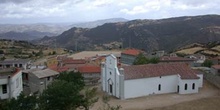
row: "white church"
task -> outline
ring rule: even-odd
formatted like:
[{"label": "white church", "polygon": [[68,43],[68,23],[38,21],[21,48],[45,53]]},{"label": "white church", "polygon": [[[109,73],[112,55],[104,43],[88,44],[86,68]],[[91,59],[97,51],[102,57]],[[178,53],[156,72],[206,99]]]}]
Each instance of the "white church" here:
[{"label": "white church", "polygon": [[170,64],[171,63],[163,64],[156,64],[138,65],[126,66],[118,68],[117,64],[117,59],[114,55],[110,55],[106,57],[106,62],[102,64],[101,72],[102,90],[106,92],[110,95],[114,96],[121,99],[126,99],[133,98],[155,94],[176,93],[181,94],[185,94],[198,93],[199,88],[202,87],[203,81],[203,75],[198,73],[197,71],[193,70],[185,64],[184,63],[180,63]]}]

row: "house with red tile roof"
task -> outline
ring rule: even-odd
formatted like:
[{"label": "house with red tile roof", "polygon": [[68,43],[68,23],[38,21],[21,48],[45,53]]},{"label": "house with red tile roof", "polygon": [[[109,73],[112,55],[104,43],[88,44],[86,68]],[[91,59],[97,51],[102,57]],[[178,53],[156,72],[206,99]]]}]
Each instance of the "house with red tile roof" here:
[{"label": "house with red tile roof", "polygon": [[188,66],[184,63],[167,63],[155,64],[139,65],[123,66],[119,68],[117,66],[117,60],[115,56],[113,55],[108,55],[110,56],[106,57],[106,62],[102,64],[101,70],[101,74],[102,90],[106,92],[110,95],[112,95],[118,98],[123,99],[133,98],[145,96],[153,94],[159,94],[172,93],[185,94],[198,93],[199,87],[202,87],[203,78],[203,74],[198,73],[197,71],[193,70]]},{"label": "house with red tile roof", "polygon": [[167,56],[163,56],[161,57],[160,58],[160,63],[185,63],[190,66],[194,66],[194,63],[195,59],[181,57],[177,57]]},{"label": "house with red tile roof", "polygon": [[132,65],[136,58],[140,53],[143,53],[143,51],[136,49],[130,48],[132,49],[127,49],[123,51],[122,50],[121,57],[121,63],[125,64]]},{"label": "house with red tile roof", "polygon": [[185,56],[185,58],[189,58],[194,60],[194,65],[192,66],[197,67],[201,67],[201,65],[205,62],[206,58],[205,55],[199,54],[193,54]]},{"label": "house with red tile roof", "polygon": [[213,65],[211,68],[211,74],[212,72],[215,76],[216,75],[220,76],[220,65]]},{"label": "house with red tile roof", "polygon": [[78,71],[81,73],[84,78],[85,84],[87,85],[91,85],[98,84],[98,82],[100,78],[101,74],[100,76],[101,72],[101,67],[97,66],[86,65],[84,66],[78,67]]}]

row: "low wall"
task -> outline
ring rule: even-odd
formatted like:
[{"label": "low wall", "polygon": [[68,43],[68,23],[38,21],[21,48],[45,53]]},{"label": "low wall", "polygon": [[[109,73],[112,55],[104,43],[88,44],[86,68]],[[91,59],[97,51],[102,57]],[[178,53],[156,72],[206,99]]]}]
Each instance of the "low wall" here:
[{"label": "low wall", "polygon": [[205,79],[216,86],[216,87],[220,88],[220,76],[214,75],[211,73],[205,73],[204,76]]}]

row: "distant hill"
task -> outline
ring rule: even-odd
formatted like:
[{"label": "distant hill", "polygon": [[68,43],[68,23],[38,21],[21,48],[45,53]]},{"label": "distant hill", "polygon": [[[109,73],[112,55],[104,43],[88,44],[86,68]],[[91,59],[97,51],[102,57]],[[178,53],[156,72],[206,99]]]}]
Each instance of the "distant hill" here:
[{"label": "distant hill", "polygon": [[70,26],[72,27],[87,28],[92,28],[102,25],[106,23],[112,23],[121,22],[125,22],[129,20],[122,18],[112,18],[110,19],[106,19],[94,21],[89,22],[77,23],[76,23]]},{"label": "distant hill", "polygon": [[[62,54],[67,53],[67,50],[62,48],[50,48],[46,46],[32,44],[32,43],[26,41],[12,40],[4,39],[0,39],[0,51],[3,52],[5,58],[21,58],[25,59],[28,58],[32,59],[36,59],[48,56],[49,55]],[[0,56],[0,61],[2,57],[3,56]]]},{"label": "distant hill", "polygon": [[70,27],[66,24],[48,24],[44,23],[46,24],[0,24],[0,33],[4,33],[12,31],[17,32],[30,32],[34,31],[41,32],[45,32],[52,33],[57,35],[60,34],[66,30],[72,28]]},{"label": "distant hill", "polygon": [[19,32],[9,31],[11,32],[1,33],[0,35],[0,39],[4,39],[19,40],[23,40],[28,41],[37,39],[42,38],[45,36],[54,36],[56,35],[48,32],[31,31]]},{"label": "distant hill", "polygon": [[197,53],[204,54],[204,55],[214,57],[220,55],[220,41],[216,41],[214,42],[210,42],[206,44],[201,44],[195,43],[182,47],[181,48],[176,50],[175,53],[176,53],[184,55],[195,54]]},{"label": "distant hill", "polygon": [[104,45],[109,44],[116,41],[122,43],[121,47],[125,48],[130,47],[142,49],[146,51],[161,50],[172,51],[186,45],[194,43],[206,43],[216,41],[220,41],[220,15],[206,15],[202,16],[189,16],[173,18],[164,19],[156,20],[134,20],[125,22],[111,23],[107,23],[97,27],[89,29],[87,28],[73,28],[64,32],[57,36],[45,40],[41,40],[37,43],[47,42],[48,45],[54,45],[55,42],[57,46],[64,47],[70,49],[75,49],[76,45],[79,50],[89,50],[99,48],[104,48]]}]

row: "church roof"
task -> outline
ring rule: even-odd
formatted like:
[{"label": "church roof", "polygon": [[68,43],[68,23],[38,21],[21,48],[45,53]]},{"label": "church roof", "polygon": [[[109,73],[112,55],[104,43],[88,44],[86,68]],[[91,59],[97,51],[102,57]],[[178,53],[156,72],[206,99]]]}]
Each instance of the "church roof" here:
[{"label": "church roof", "polygon": [[151,77],[155,77],[171,75],[180,75],[180,78],[183,79],[198,79],[196,71],[193,70],[185,64],[183,63],[176,63],[174,64],[170,63],[168,64],[153,64],[141,65],[137,65],[127,66],[123,67],[124,69],[125,80],[134,79],[147,78]]}]

